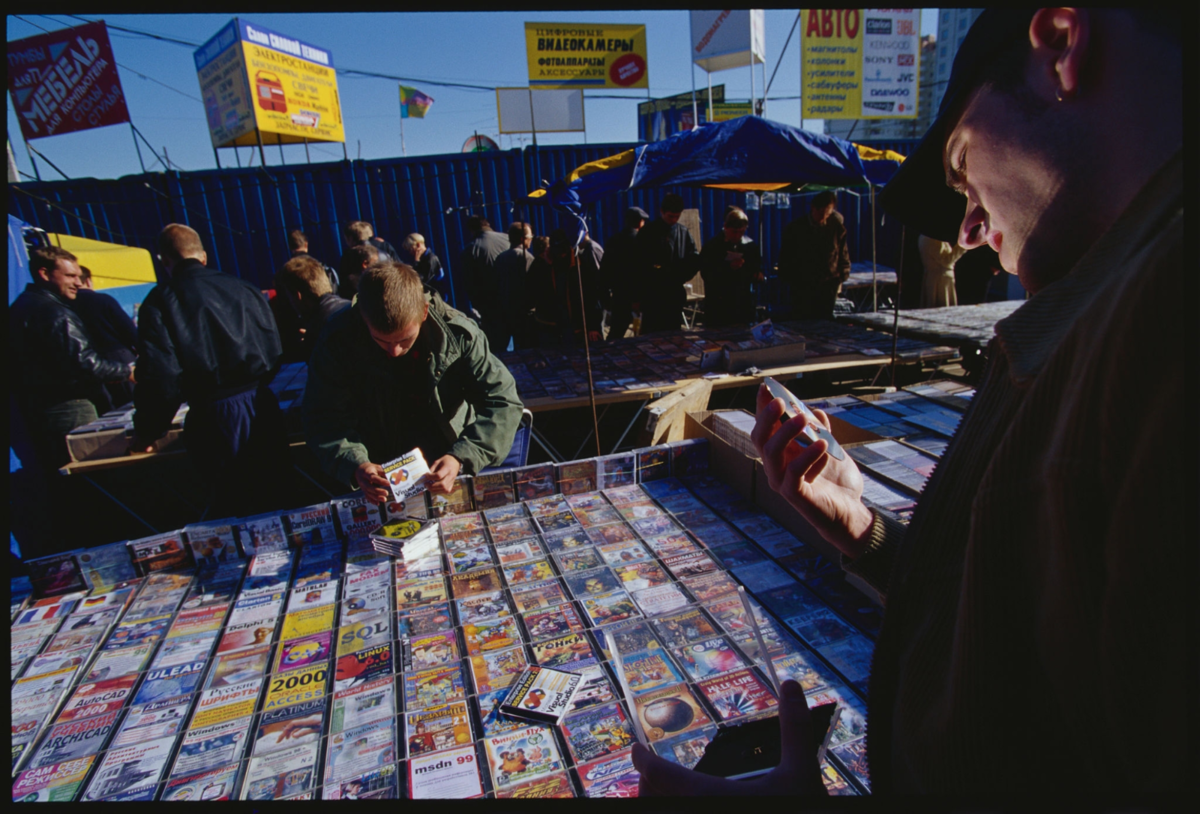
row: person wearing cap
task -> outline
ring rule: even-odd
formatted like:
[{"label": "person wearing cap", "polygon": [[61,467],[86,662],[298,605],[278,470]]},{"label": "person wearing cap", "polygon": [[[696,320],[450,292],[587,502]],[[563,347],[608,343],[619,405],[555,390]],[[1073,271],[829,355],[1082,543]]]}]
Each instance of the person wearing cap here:
[{"label": "person wearing cap", "polygon": [[641,229],[635,239],[639,258],[639,290],[633,310],[642,312],[641,333],[677,329],[681,328],[687,296],[684,286],[699,271],[700,265],[697,248],[689,230],[679,221],[684,208],[683,197],[675,193],[667,193],[660,207],[660,217]]},{"label": "person wearing cap", "polygon": [[831,319],[839,290],[849,275],[850,267],[847,232],[842,215],[836,211],[836,197],[832,191],[826,190],[816,195],[812,201],[809,213],[793,220],[783,230],[778,266],[780,278],[791,288],[792,319]]},{"label": "person wearing cap", "polygon": [[726,214],[722,231],[705,243],[700,253],[701,272],[704,282],[704,327],[714,328],[732,324],[744,325],[755,320],[756,313],[751,288],[753,283],[763,279],[761,254],[757,245],[746,234],[749,224],[748,216],[739,207],[731,206]]},{"label": "person wearing cap", "polygon": [[609,312],[608,340],[616,340],[624,337],[632,321],[632,303],[637,288],[636,281],[638,266],[636,244],[637,235],[650,217],[642,207],[631,206],[624,212],[624,228],[618,233],[611,236],[607,242],[600,270],[603,292]]},{"label": "person wearing cap", "polygon": [[[1186,646],[1194,619],[1189,562],[1196,556],[1195,423],[1185,411],[1184,326],[1183,128],[1181,14],[1163,9],[985,10],[962,43],[935,124],[882,193],[883,209],[912,230],[970,248],[988,243],[1033,296],[997,326],[982,382],[954,438],[926,486],[909,526],[862,503],[862,477],[851,458],[833,458],[823,440],[804,448],[791,442],[806,423],[802,416],[782,422],[783,402],[760,390],[754,440],[768,480],[842,556],[842,566],[887,597],[870,675],[867,752],[872,794],[945,793],[968,795],[1082,792],[1127,798],[1190,789],[1196,763],[1185,713],[1194,693],[1195,671]],[[783,683],[783,759],[775,772],[739,786],[695,774],[634,748],[643,793],[821,793],[799,688]],[[1153,687],[1153,709],[1144,711],[1130,699],[1138,683]],[[1154,760],[1142,759],[1136,744],[1153,744]]]},{"label": "person wearing cap", "polygon": [[528,280],[540,346],[547,347],[583,343],[585,325],[588,342],[600,341],[602,314],[599,270],[604,254],[603,248],[585,235],[578,246],[573,246],[566,230],[556,229],[551,234],[541,261],[531,264]]}]

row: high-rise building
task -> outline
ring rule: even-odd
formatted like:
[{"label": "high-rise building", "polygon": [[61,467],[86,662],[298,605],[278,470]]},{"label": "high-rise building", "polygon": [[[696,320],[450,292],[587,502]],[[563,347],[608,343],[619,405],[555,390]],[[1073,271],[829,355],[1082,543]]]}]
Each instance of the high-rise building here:
[{"label": "high-rise building", "polygon": [[923,136],[935,116],[940,105],[956,54],[968,30],[983,9],[938,9],[937,35],[921,37],[918,117],[910,119],[826,120],[826,134],[856,140],[888,140],[918,138]]}]

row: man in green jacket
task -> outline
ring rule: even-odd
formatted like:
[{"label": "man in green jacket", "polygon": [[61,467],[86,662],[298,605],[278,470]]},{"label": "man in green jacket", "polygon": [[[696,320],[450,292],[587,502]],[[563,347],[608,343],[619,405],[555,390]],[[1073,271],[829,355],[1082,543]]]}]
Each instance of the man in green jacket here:
[{"label": "man in green jacket", "polygon": [[472,475],[503,460],[510,450],[523,410],[512,375],[490,351],[486,338],[474,322],[427,291],[415,271],[403,264],[387,261],[372,266],[360,279],[357,304],[331,318],[313,350],[303,408],[304,433],[323,470],[339,480],[360,487],[369,499],[381,504],[389,494],[381,464],[419,447],[432,469],[427,481],[431,493],[448,494],[461,471]]}]

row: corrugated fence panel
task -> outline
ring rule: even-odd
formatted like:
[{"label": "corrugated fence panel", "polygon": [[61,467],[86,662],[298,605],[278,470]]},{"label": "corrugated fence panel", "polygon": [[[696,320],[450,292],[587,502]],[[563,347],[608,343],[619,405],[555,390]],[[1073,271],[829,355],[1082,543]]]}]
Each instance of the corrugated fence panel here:
[{"label": "corrugated fence panel", "polygon": [[[344,224],[359,219],[373,223],[375,232],[398,247],[412,231],[422,234],[449,274],[451,301],[463,308],[467,304],[457,258],[468,237],[464,224],[471,214],[486,217],[499,232],[514,220],[528,220],[537,235],[572,226],[571,219],[545,207],[524,205],[519,202],[543,180],[552,183],[578,166],[637,146],[615,143],[375,160],[147,174],[111,180],[86,179],[9,185],[10,212],[43,229],[153,249],[155,238],[165,223],[182,222],[198,230],[209,252],[210,265],[269,288],[276,270],[288,259],[287,234],[294,228],[305,230],[313,254],[335,267],[345,248]],[[682,195],[688,207],[699,209],[704,240],[719,232],[727,205],[746,207],[746,195],[723,190],[666,187],[617,193],[593,205],[586,216],[591,236],[602,244],[622,228],[625,208],[636,204],[655,216],[664,195],[673,191]],[[785,224],[806,214],[814,192],[791,195],[789,209],[771,206],[749,211],[751,238],[761,241],[766,269],[770,276]],[[837,202],[849,229],[851,261],[869,261],[871,255],[870,200],[865,190],[841,190]],[[900,238],[897,223],[879,223],[876,238],[878,262],[893,267]],[[870,144],[907,154],[915,144],[914,140]],[[779,301],[779,287],[767,284],[764,302]]]}]

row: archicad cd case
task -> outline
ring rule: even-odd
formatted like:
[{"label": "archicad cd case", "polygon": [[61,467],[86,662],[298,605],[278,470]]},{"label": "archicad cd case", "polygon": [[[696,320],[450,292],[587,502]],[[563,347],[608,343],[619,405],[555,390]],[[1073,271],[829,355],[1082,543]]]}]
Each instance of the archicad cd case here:
[{"label": "archicad cd case", "polygon": [[582,682],[580,674],[531,665],[526,668],[513,684],[500,708],[503,713],[557,726],[571,709],[574,698]]}]

